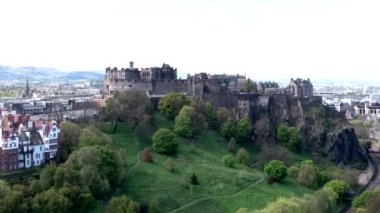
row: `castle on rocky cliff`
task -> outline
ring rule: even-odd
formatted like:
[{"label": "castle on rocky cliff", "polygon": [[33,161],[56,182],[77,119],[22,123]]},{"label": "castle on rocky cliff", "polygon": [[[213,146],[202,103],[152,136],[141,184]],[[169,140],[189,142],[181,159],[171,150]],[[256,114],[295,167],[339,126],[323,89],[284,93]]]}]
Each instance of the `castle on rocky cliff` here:
[{"label": "castle on rocky cliff", "polygon": [[117,92],[132,90],[144,91],[152,99],[158,99],[167,93],[172,92],[178,92],[188,96],[192,96],[209,101],[215,105],[225,107],[236,110],[236,114],[244,116],[248,115],[259,106],[267,106],[271,96],[283,96],[289,98],[295,98],[304,103],[308,103],[316,101],[321,101],[319,97],[313,96],[313,86],[309,79],[291,79],[290,84],[286,87],[281,88],[276,82],[253,82],[242,75],[213,74],[201,73],[193,75],[188,74],[187,79],[177,79],[177,69],[165,63],[161,67],[141,68],[142,69],[135,68],[133,62],[130,62],[129,68],[106,68],[104,84],[104,94],[111,95]]},{"label": "castle on rocky cliff", "polygon": [[110,67],[106,68],[106,72],[104,84],[104,90],[106,95],[111,95],[118,91],[136,90],[145,91],[153,95],[163,95],[169,92],[179,92],[191,96],[195,96],[202,97],[203,93],[211,93],[242,92],[244,83],[246,82],[246,77],[241,75],[228,75],[224,74],[218,75],[212,75],[204,73],[196,74],[192,76],[188,75],[187,79],[177,79],[177,69],[172,67],[168,64],[164,63],[161,67],[141,68],[142,69],[134,68],[133,62],[130,62],[129,68],[123,68],[119,69],[115,67],[111,69]]}]

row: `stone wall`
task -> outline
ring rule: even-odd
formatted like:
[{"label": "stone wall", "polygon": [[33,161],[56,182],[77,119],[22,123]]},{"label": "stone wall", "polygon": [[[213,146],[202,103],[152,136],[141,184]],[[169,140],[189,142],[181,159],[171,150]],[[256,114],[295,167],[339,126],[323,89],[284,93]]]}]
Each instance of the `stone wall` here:
[{"label": "stone wall", "polygon": [[188,81],[186,80],[157,80],[152,82],[152,93],[155,94],[165,94],[170,92],[174,92],[185,93],[187,94],[188,90]]}]

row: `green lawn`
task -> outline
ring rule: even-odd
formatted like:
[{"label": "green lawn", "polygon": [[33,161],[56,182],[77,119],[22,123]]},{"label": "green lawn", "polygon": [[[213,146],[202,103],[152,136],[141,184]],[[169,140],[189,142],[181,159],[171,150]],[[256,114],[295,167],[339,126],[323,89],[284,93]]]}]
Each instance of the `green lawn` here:
[{"label": "green lawn", "polygon": [[[262,208],[269,202],[281,196],[300,196],[311,191],[292,182],[287,180],[283,183],[270,186],[266,185],[261,172],[241,164],[236,164],[234,168],[224,167],[221,162],[222,156],[229,154],[227,150],[227,141],[220,136],[217,132],[208,130],[194,139],[182,139],[176,156],[166,156],[151,152],[154,158],[154,163],[148,163],[142,162],[135,166],[128,176],[121,191],[142,204],[148,204],[151,212],[169,212],[184,205],[203,198],[208,199],[182,209],[181,212],[233,212],[242,207],[253,209]],[[114,141],[114,146],[125,152],[129,169],[135,164],[137,155],[144,147],[151,146],[150,137],[152,133],[142,139],[129,129],[126,124],[120,123],[115,134],[110,134]],[[159,127],[173,129],[174,124],[157,113],[154,116],[154,126],[156,131]],[[183,187],[180,181],[189,176],[193,173],[197,174],[200,185],[187,188]],[[246,144],[244,146],[254,160],[259,153],[254,146]],[[171,157],[176,172],[169,172],[165,170],[164,162]],[[110,129],[110,124],[104,124],[103,129]],[[251,186],[254,182],[258,185]]]}]

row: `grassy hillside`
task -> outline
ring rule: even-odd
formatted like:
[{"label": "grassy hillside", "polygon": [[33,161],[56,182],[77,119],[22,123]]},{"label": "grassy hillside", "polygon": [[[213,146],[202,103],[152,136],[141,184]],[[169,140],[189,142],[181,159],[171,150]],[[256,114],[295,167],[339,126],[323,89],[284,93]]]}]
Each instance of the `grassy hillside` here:
[{"label": "grassy hillside", "polygon": [[[217,132],[208,130],[194,139],[182,139],[176,156],[167,156],[151,152],[154,158],[154,163],[146,163],[136,159],[140,151],[145,147],[151,147],[150,134],[143,138],[139,137],[124,124],[119,124],[116,134],[110,134],[114,141],[114,145],[126,153],[129,170],[127,180],[122,188],[121,193],[127,195],[143,204],[147,204],[152,212],[200,212],[233,212],[242,207],[253,209],[261,208],[270,202],[281,196],[301,196],[312,191],[289,180],[284,180],[282,184],[266,185],[262,172],[242,164],[235,164],[234,168],[224,167],[220,159],[225,155],[229,154],[227,150],[227,142]],[[162,127],[173,129],[174,123],[155,113],[154,118],[155,130]],[[194,173],[197,176],[200,184],[196,186],[184,187],[182,183]],[[253,159],[257,158],[258,152],[252,145],[246,143],[245,147]],[[167,161],[170,161],[174,168],[174,172],[168,171]],[[110,124],[104,124],[103,129],[108,130]]]}]

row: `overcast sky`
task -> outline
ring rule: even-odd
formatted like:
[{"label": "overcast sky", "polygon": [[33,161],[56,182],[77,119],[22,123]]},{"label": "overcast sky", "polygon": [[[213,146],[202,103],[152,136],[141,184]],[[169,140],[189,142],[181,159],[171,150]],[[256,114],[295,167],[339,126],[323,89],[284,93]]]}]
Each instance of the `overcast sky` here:
[{"label": "overcast sky", "polygon": [[48,0],[12,0],[0,2],[0,64],[14,66],[40,66],[57,68],[63,70],[101,70],[109,66],[127,67],[129,61],[134,61],[136,67],[160,66],[164,61],[177,68],[180,73],[206,72],[211,73],[242,73],[254,79],[284,78],[298,77],[346,79],[369,78],[377,77],[380,70],[380,0],[309,0],[191,0],[187,1],[161,0],[106,0],[102,1],[90,0],[64,0],[60,1]]}]

